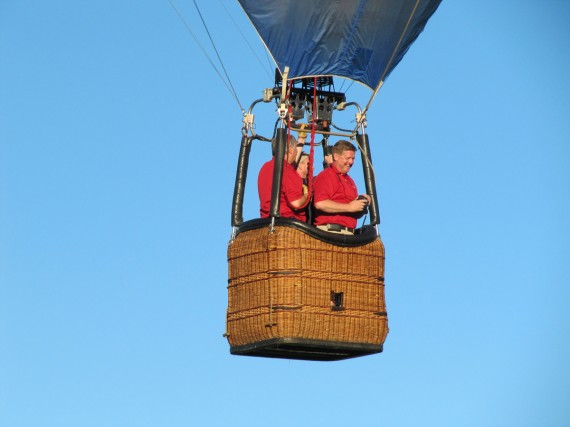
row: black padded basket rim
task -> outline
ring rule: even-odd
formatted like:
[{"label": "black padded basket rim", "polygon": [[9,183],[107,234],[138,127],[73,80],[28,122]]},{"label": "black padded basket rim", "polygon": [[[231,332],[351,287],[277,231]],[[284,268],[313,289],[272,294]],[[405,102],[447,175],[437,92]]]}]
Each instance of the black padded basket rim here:
[{"label": "black padded basket rim", "polygon": [[[379,237],[375,226],[371,225],[366,225],[361,228],[357,229],[354,235],[349,235],[327,232],[307,223],[290,218],[275,218],[274,226],[283,226],[293,228],[303,232],[308,235],[321,241],[334,245],[344,247],[353,247],[362,246],[373,242]],[[258,218],[243,222],[237,229],[236,235],[242,232],[258,229],[271,226],[271,218]]]}]

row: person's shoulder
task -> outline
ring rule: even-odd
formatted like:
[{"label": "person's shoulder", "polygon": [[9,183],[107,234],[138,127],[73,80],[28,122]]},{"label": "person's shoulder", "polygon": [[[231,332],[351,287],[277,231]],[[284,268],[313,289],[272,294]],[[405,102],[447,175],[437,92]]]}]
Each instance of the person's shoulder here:
[{"label": "person's shoulder", "polygon": [[290,171],[292,171],[296,173],[296,168],[291,164],[287,162],[284,162],[284,169],[289,172]]},{"label": "person's shoulder", "polygon": [[284,176],[289,180],[298,181],[302,182],[302,179],[293,166],[287,163],[285,163],[284,170]]},{"label": "person's shoulder", "polygon": [[330,176],[331,172],[332,168],[329,166],[324,169],[317,175],[315,179],[321,179],[326,178],[329,174]]},{"label": "person's shoulder", "polygon": [[263,164],[260,170],[265,170],[269,168],[273,167],[274,161],[274,159],[271,159]]}]

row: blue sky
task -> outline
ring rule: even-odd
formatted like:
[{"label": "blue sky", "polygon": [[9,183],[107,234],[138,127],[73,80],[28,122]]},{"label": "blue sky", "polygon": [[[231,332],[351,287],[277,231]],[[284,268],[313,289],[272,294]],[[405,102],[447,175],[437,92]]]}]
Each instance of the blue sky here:
[{"label": "blue sky", "polygon": [[[167,1],[4,1],[0,3],[0,427],[155,426],[314,426],[561,427],[570,425],[570,325],[569,162],[570,158],[569,3],[562,0],[444,1],[424,31],[386,82],[367,115],[383,220],[380,229],[386,248],[386,291],[390,329],[383,354],[339,362],[321,363],[231,356],[224,338],[227,276],[226,249],[230,234],[230,208],[241,127],[241,111]],[[241,103],[247,106],[272,84],[269,67],[259,64],[219,2],[199,2]],[[236,2],[225,2],[226,7],[255,50],[263,49]],[[208,49],[191,1],[178,0],[178,7]],[[262,147],[252,153],[252,168],[269,157],[269,149]],[[368,91],[354,84],[347,95],[367,101]],[[272,110],[257,117],[260,128],[274,122]],[[257,200],[246,198],[246,215],[255,216]]]}]

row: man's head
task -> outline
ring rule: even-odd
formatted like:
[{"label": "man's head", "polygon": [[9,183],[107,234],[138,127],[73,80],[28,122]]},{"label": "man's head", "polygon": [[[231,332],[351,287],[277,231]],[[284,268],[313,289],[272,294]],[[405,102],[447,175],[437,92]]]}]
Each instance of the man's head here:
[{"label": "man's head", "polygon": [[307,153],[303,152],[300,155],[297,166],[297,172],[301,178],[305,179],[308,175],[309,160],[309,156]]},{"label": "man's head", "polygon": [[[292,148],[296,148],[297,146],[297,141],[293,135],[288,135],[288,140],[289,144],[287,145],[285,158],[286,157],[287,159],[287,154]],[[271,143],[272,155],[275,156],[276,152],[276,142],[277,144],[276,138],[271,139]]]},{"label": "man's head", "polygon": [[344,174],[348,173],[354,162],[355,156],[356,148],[351,142],[344,140],[340,140],[332,147],[333,163],[337,170]]},{"label": "man's head", "polygon": [[294,136],[290,135],[289,136],[286,155],[286,161],[291,164],[294,163],[297,158],[298,151],[300,151],[297,146],[297,141]]}]

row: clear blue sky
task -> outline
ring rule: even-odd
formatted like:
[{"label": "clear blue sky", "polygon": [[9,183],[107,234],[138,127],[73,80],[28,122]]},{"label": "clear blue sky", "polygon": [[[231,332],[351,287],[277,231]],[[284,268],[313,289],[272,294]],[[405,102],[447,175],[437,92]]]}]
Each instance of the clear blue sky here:
[{"label": "clear blue sky", "polygon": [[[230,234],[230,208],[241,127],[240,110],[167,1],[5,1],[0,2],[0,427],[286,426],[561,427],[570,426],[570,229],[570,55],[570,3],[564,0],[445,1],[381,90],[368,116],[380,198],[382,236],[386,246],[386,293],[391,330],[381,355],[331,363],[263,359],[231,356],[224,338],[227,276],[226,249]],[[241,102],[247,106],[272,84],[218,1],[199,2]],[[227,8],[254,48],[262,49],[236,2],[227,2]],[[208,49],[191,1],[177,0],[180,9]],[[262,149],[254,154],[254,164],[270,155]],[[246,212],[256,212],[256,201],[250,197]],[[354,85],[348,96],[368,94]]]}]

